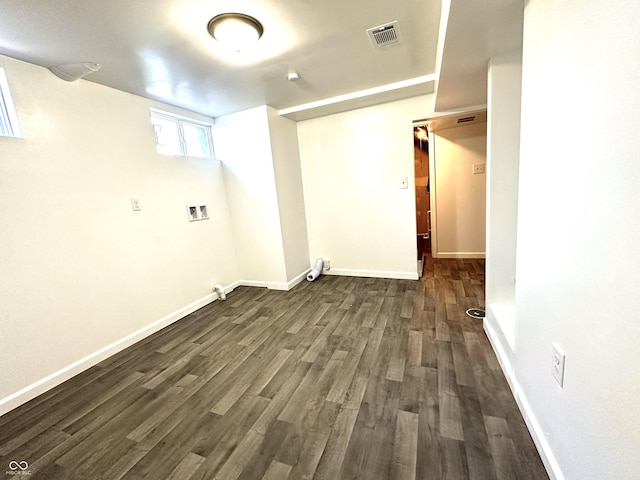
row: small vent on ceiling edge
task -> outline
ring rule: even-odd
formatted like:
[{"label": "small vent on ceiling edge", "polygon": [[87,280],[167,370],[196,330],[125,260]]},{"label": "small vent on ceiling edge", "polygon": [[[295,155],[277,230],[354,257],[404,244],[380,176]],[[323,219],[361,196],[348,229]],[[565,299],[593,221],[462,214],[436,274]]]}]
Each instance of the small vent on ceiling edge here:
[{"label": "small vent on ceiling edge", "polygon": [[398,24],[397,20],[389,23],[368,29],[367,28],[367,33],[374,47],[379,48],[398,43],[400,41],[400,37],[397,24]]},{"label": "small vent on ceiling edge", "polygon": [[460,124],[461,123],[473,122],[476,118],[476,116],[467,116],[469,117],[464,117],[458,118],[456,123]]}]

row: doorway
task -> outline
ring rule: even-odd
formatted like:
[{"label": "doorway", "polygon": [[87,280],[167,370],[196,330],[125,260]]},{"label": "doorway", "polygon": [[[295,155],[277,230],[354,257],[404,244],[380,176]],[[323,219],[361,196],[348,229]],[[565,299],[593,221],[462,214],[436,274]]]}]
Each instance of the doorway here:
[{"label": "doorway", "polygon": [[431,206],[429,160],[429,141],[428,128],[426,124],[413,125],[415,190],[416,212],[417,249],[418,273],[422,277],[422,272],[426,261],[431,254]]}]

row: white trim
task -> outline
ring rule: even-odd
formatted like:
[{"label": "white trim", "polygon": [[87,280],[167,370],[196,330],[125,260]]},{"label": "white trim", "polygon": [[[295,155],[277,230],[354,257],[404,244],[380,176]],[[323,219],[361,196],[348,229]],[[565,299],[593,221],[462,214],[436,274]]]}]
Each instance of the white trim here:
[{"label": "white trim", "polygon": [[184,121],[195,124],[205,127],[212,127],[214,124],[214,119],[212,118],[206,121],[196,119],[164,110],[153,107],[148,108],[153,115],[164,118],[170,120],[177,120]]},{"label": "white trim", "polygon": [[255,287],[262,288],[266,288],[276,290],[289,290],[287,283],[283,282],[258,281],[250,280],[241,280],[236,283],[240,286]]},{"label": "white trim", "polygon": [[239,286],[243,286],[263,288],[286,291],[290,290],[304,280],[311,269],[307,269],[301,273],[293,279],[288,282],[278,282],[254,280],[240,280],[234,283],[231,289],[235,288]]},{"label": "white trim", "polygon": [[[4,398],[0,399],[0,416],[27,402],[97,364],[103,360],[110,357],[141,340],[153,334],[217,299],[217,295],[212,293],[120,339],[57,371],[42,379],[35,382]],[[234,289],[228,286],[225,291]]]},{"label": "white trim", "polygon": [[23,136],[17,116],[15,105],[13,100],[4,68],[0,67],[0,104],[1,102],[0,109],[5,110],[0,113],[5,119],[6,127],[8,131],[6,137],[23,138]]},{"label": "white trim", "polygon": [[428,83],[436,80],[438,75],[432,74],[426,75],[397,82],[337,96],[324,99],[279,110],[278,115],[283,116],[294,113],[344,102],[400,89]]},{"label": "white trim", "polygon": [[309,272],[311,272],[311,268],[309,268],[287,283],[288,290],[289,289],[291,289],[300,283],[304,280],[305,280]]},{"label": "white trim", "polygon": [[418,280],[419,278],[418,273],[414,271],[412,272],[388,271],[366,270],[338,269],[332,267],[330,270],[323,272],[324,275],[348,276],[381,278],[398,279]]},{"label": "white trim", "polygon": [[455,258],[466,259],[464,258],[473,259],[482,259],[486,258],[486,252],[435,252],[432,254],[434,258]]},{"label": "white trim", "polygon": [[496,330],[486,318],[483,320],[483,328],[495,353],[501,367],[524,419],[528,429],[536,446],[546,470],[551,480],[566,480],[545,435],[543,430],[534,413],[516,377],[506,351],[502,343]]},{"label": "white trim", "polygon": [[437,201],[437,186],[435,181],[436,175],[436,165],[435,161],[436,157],[435,140],[435,135],[429,122],[427,122],[429,159],[429,195],[430,215],[428,219],[429,231],[431,246],[431,250],[433,258],[437,258],[438,248],[438,232]]},{"label": "white trim", "polygon": [[[212,130],[213,124],[201,121],[155,108],[150,107],[150,117],[152,125],[154,129],[154,136],[157,150],[160,155],[179,156],[189,158],[215,159],[215,152],[213,143]],[[159,139],[155,129],[154,118],[173,122],[176,124],[179,143],[180,148],[180,152],[173,152],[170,154],[162,152],[158,148],[162,146],[158,143]],[[209,155],[203,156],[195,156],[187,154],[189,147],[187,144],[184,132],[184,124],[194,127],[202,128],[205,134],[206,140],[208,145]]]}]

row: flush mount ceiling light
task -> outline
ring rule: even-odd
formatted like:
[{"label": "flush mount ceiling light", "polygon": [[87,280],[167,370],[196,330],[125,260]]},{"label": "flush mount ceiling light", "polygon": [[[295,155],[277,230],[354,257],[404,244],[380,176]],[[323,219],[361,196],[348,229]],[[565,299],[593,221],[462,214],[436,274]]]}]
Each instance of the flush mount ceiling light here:
[{"label": "flush mount ceiling light", "polygon": [[263,27],[258,20],[248,15],[237,13],[225,13],[214,17],[209,22],[207,28],[211,36],[221,43],[237,51],[239,51],[256,42],[263,34]]}]

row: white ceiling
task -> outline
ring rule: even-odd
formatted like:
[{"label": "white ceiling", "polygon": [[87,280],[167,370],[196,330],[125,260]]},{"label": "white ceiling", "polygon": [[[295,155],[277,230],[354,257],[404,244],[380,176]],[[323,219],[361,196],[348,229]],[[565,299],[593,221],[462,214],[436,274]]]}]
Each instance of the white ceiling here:
[{"label": "white ceiling", "polygon": [[[440,0],[405,0],[392,2],[384,0],[270,0],[104,0],[3,0],[0,21],[0,53],[46,67],[62,64],[89,61],[100,63],[103,69],[85,79],[132,93],[160,100],[215,117],[265,104],[281,109],[429,74],[435,71],[436,43],[440,13]],[[254,49],[239,53],[224,51],[207,32],[207,23],[213,16],[227,12],[238,12],[252,15],[264,25],[264,34]],[[402,42],[382,50],[375,50],[366,33],[367,28],[398,20]],[[288,82],[286,76],[291,71],[297,71],[301,78],[296,82]]]},{"label": "white ceiling", "polygon": [[[291,118],[300,119],[433,91],[436,75],[436,55],[441,8],[441,0],[216,0],[55,0],[3,0],[0,21],[0,53],[45,67],[88,61],[100,63],[103,68],[85,79],[215,117],[266,104],[286,111]],[[503,36],[478,37],[477,32],[511,20],[503,17],[493,18],[487,4],[501,16],[505,5],[521,5],[523,0],[452,1],[437,93],[443,97],[443,109],[486,103],[486,64],[497,44],[502,45],[513,29],[509,27]],[[264,35],[252,50],[239,53],[225,51],[209,35],[206,27],[210,18],[224,12],[239,12],[254,16],[264,25]],[[397,20],[401,42],[378,50],[370,43],[366,29]],[[287,82],[287,74],[294,71],[301,76],[297,82]],[[484,80],[475,90],[464,78]],[[476,19],[471,36],[463,29]]]},{"label": "white ceiling", "polygon": [[484,104],[487,102],[487,72],[489,60],[494,57],[522,53],[522,45],[524,10],[524,0],[452,0],[450,4],[445,40],[441,54],[442,58],[435,105],[436,111],[446,111]]}]

